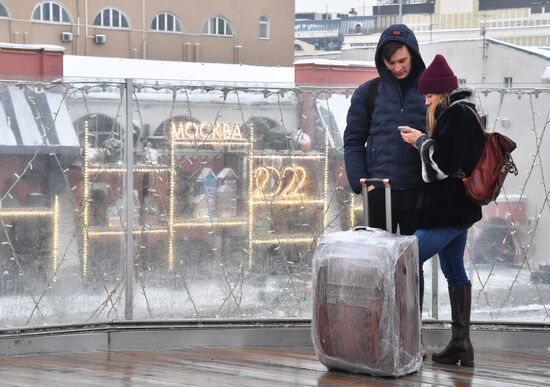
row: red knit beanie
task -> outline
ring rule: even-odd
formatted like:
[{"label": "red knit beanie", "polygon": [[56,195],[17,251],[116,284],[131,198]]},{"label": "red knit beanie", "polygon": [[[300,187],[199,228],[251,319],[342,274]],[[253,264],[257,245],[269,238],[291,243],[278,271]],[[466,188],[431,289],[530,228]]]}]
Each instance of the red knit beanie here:
[{"label": "red knit beanie", "polygon": [[438,54],[435,57],[431,64],[428,66],[419,79],[417,88],[420,94],[429,94],[427,93],[438,94],[449,93],[458,88],[458,82],[457,78],[443,56]]}]

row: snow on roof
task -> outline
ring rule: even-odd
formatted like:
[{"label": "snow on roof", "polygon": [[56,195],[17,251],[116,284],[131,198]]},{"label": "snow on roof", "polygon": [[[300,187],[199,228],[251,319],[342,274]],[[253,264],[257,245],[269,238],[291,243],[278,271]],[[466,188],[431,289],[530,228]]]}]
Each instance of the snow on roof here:
[{"label": "snow on roof", "polygon": [[40,44],[17,44],[0,42],[0,48],[10,49],[27,50],[36,50],[55,51],[59,51],[64,52],[65,48],[61,46],[54,45]]},{"label": "snow on roof", "polygon": [[[485,41],[491,42],[491,43],[503,46],[530,54],[545,58],[550,60],[550,47],[543,47],[521,46],[512,44],[507,42],[492,38],[486,38]],[[430,45],[437,45],[453,43],[461,42],[476,41],[484,41],[484,38],[476,37],[474,38],[466,38],[448,39],[433,41],[419,42],[419,46]]]},{"label": "snow on roof", "polygon": [[237,178],[237,176],[233,170],[232,168],[226,167],[225,167],[218,173],[217,177],[222,180],[228,178]]},{"label": "snow on roof", "polygon": [[309,59],[301,59],[294,61],[294,65],[305,64],[311,64],[331,66],[342,66],[349,67],[353,66],[358,67],[377,67],[374,61],[349,60],[337,60],[329,59],[311,58]]},{"label": "snow on roof", "polygon": [[155,81],[185,83],[191,83],[195,85],[232,85],[258,87],[294,87],[295,78],[294,67],[276,67],[233,64],[185,62],[117,58],[84,56],[64,55],[64,78],[80,78],[88,80],[100,81],[106,78],[120,80],[129,78],[141,81],[151,80]]},{"label": "snow on roof", "polygon": [[550,47],[533,47],[527,46],[522,48],[528,51],[532,52],[550,59]]}]

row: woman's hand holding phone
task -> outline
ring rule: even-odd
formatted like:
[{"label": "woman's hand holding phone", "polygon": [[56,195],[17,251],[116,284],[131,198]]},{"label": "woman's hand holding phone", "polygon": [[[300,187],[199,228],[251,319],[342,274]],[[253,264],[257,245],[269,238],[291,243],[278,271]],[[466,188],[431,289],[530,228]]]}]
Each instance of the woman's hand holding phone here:
[{"label": "woman's hand holding phone", "polygon": [[416,129],[406,126],[398,126],[402,139],[413,146],[416,147],[416,141],[423,133],[419,131]]}]

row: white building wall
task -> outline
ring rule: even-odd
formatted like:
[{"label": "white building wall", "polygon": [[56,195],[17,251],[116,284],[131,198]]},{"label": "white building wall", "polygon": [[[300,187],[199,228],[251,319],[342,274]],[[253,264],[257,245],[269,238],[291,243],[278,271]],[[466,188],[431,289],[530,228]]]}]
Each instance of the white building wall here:
[{"label": "white building wall", "polygon": [[[494,87],[504,87],[504,77],[513,77],[513,87],[533,87],[542,83],[542,77],[547,66],[550,62],[550,58],[535,54],[524,49],[495,42],[491,40],[473,39],[472,40],[450,41],[440,41],[420,44],[420,52],[427,66],[437,53],[445,56],[459,79],[466,79],[467,83],[474,86],[484,85]],[[374,61],[375,48],[342,49],[339,60],[353,60]]]}]

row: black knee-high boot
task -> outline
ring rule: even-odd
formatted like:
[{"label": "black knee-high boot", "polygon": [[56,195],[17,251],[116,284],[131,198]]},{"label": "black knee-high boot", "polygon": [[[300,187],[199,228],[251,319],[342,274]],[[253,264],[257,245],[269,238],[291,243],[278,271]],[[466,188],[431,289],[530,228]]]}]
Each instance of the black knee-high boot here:
[{"label": "black knee-high boot", "polygon": [[449,287],[449,292],[452,314],[452,336],[451,340],[448,344],[441,352],[433,353],[432,358],[433,362],[448,364],[455,364],[460,363],[461,366],[474,367],[474,353],[470,338],[471,291],[471,283],[468,284]]}]

